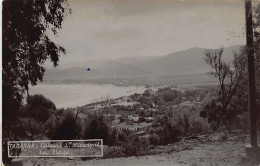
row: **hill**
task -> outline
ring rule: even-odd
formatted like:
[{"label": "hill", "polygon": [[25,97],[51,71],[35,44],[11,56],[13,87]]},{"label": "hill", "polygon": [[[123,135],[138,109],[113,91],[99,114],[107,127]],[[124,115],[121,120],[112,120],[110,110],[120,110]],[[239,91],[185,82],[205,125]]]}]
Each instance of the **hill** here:
[{"label": "hill", "polygon": [[[127,57],[114,60],[104,60],[94,63],[89,62],[85,62],[87,68],[79,67],[74,67],[63,69],[47,69],[44,78],[45,81],[54,80],[69,80],[82,81],[105,80],[110,83],[117,80],[127,80],[128,82],[132,82],[132,84],[145,84],[149,83],[156,84],[185,84],[189,83],[214,82],[214,80],[206,75],[210,68],[204,61],[204,54],[207,49],[203,48],[194,47],[186,50],[172,53],[165,56],[159,57]],[[224,48],[223,57],[224,61],[232,61],[234,52],[238,52],[241,46],[237,45]],[[90,67],[90,71],[85,70]]]}]

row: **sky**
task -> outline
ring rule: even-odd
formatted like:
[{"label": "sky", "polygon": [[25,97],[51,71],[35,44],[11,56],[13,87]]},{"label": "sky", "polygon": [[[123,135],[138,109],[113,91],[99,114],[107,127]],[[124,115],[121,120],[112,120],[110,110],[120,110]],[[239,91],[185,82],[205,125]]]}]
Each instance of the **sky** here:
[{"label": "sky", "polygon": [[243,0],[214,0],[203,1],[181,0],[92,0],[69,0],[70,7],[72,8],[72,14],[66,17],[62,28],[58,33],[59,36],[52,39],[57,43],[61,45],[67,50],[67,54],[60,57],[60,68],[70,64],[75,64],[92,59],[116,59],[124,57],[145,56],[163,56],[175,52],[195,47],[210,48],[217,48],[235,45],[245,44],[244,23],[245,25],[244,6]]}]

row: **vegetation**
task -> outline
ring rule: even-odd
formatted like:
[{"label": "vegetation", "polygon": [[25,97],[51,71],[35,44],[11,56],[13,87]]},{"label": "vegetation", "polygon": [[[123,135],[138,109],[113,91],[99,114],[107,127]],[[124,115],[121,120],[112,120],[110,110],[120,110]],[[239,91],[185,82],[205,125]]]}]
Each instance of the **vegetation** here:
[{"label": "vegetation", "polygon": [[232,65],[222,60],[223,49],[218,50],[210,50],[205,53],[205,61],[211,66],[213,70],[210,74],[217,78],[219,83],[219,87],[217,91],[217,97],[209,103],[205,105],[204,110],[201,115],[208,118],[209,122],[215,122],[219,124],[223,124],[230,125],[235,117],[241,114],[246,109],[247,101],[245,100],[247,95],[245,92],[247,87],[246,74],[246,61],[243,50],[240,54],[235,54],[234,59]]},{"label": "vegetation", "polygon": [[204,108],[201,112],[201,116],[208,119],[208,121],[212,124],[213,128],[217,128],[221,125],[228,127],[236,127],[238,126],[244,128],[248,125],[248,120],[246,120],[248,115],[248,105],[247,66],[247,61],[246,57],[249,50],[253,50],[255,55],[255,64],[256,84],[257,96],[256,103],[258,109],[260,104],[260,86],[259,82],[260,74],[260,44],[259,31],[260,23],[259,25],[260,13],[260,4],[256,2],[253,12],[253,34],[254,32],[253,41],[254,39],[253,49],[246,46],[242,48],[239,53],[235,54],[232,63],[223,62],[222,57],[223,49],[217,50],[210,50],[205,53],[205,59],[206,63],[210,65],[213,70],[209,73],[217,78],[219,82],[217,93],[214,98],[213,98],[205,104]]},{"label": "vegetation", "polygon": [[244,122],[249,118],[245,118],[248,114],[247,110],[248,106],[247,67],[247,60],[246,58],[249,50],[253,50],[255,57],[255,66],[257,98],[256,101],[257,109],[260,104],[260,83],[260,48],[259,46],[260,40],[259,36],[260,32],[260,26],[259,22],[260,18],[260,3],[255,3],[255,7],[253,9],[253,39],[254,43],[252,49],[247,46],[243,47],[238,54],[234,54],[234,58],[231,64],[223,61],[222,58],[223,49],[217,50],[210,50],[205,53],[205,58],[206,62],[210,65],[213,70],[210,74],[217,78],[219,82],[219,86],[217,92],[216,97],[207,103],[201,113],[201,116],[207,118],[210,123],[217,128],[220,125],[228,126],[228,127],[245,125],[248,126],[248,122]]},{"label": "vegetation", "polygon": [[[149,151],[157,146],[164,146],[175,143],[186,138],[192,138],[218,130],[221,125],[245,129],[247,125],[247,84],[246,61],[245,56],[247,48],[242,49],[240,53],[234,55],[232,63],[222,61],[223,49],[215,50],[208,50],[205,54],[205,62],[212,67],[211,75],[217,78],[219,84],[217,88],[197,88],[189,89],[165,86],[156,90],[148,89],[142,94],[135,94],[121,99],[111,100],[107,97],[102,101],[84,107],[72,109],[57,109],[53,102],[39,94],[30,96],[28,92],[29,85],[36,85],[37,81],[42,79],[44,72],[43,63],[49,58],[56,67],[61,53],[65,53],[65,49],[53,43],[46,35],[46,31],[50,28],[55,35],[60,28],[64,18],[70,11],[65,1],[19,1],[19,6],[13,1],[3,1],[4,8],[3,17],[3,105],[4,133],[11,139],[48,139],[61,140],[84,139],[103,139],[103,143],[109,146],[104,157],[137,156],[149,154]],[[259,50],[255,48],[257,54],[256,67],[259,76]],[[27,93],[27,104],[22,105],[23,93]],[[260,23],[256,22],[256,34]],[[30,35],[30,31],[35,32],[35,36]],[[254,11],[260,11],[260,5]],[[256,38],[256,46],[260,40]],[[22,30],[29,28],[28,32]],[[256,13],[256,19],[260,16]]]},{"label": "vegetation", "polygon": [[19,112],[22,106],[22,101],[24,93],[27,93],[27,101],[29,101],[29,85],[36,85],[39,80],[41,81],[45,70],[43,66],[44,62],[49,59],[53,62],[54,66],[57,66],[59,60],[59,56],[65,52],[64,48],[54,43],[47,34],[48,29],[55,35],[57,35],[57,30],[62,28],[62,24],[66,15],[70,13],[71,11],[66,0],[58,0],[60,1],[52,0],[51,1],[43,0],[32,1],[24,0],[15,1],[9,0],[3,0],[3,22],[2,26],[3,30],[2,63],[3,72],[2,70],[3,100],[3,133],[5,138],[13,139],[10,134],[16,127],[17,121],[20,114]]},{"label": "vegetation", "polygon": [[105,122],[104,123],[103,117],[95,117],[86,128],[84,136],[85,139],[103,139],[103,143],[107,145],[111,145],[113,142],[111,133],[109,128]]},{"label": "vegetation", "polygon": [[75,121],[75,118],[73,114],[72,113],[68,113],[65,118],[64,118],[59,126],[58,126],[56,130],[53,134],[52,139],[57,140],[69,140],[78,139],[80,138],[81,128],[81,124],[79,122]]},{"label": "vegetation", "polygon": [[42,122],[46,122],[49,118],[51,115],[49,114],[53,113],[54,110],[56,110],[56,107],[54,103],[48,99],[47,99],[42,95],[35,94],[37,95],[30,96],[29,104],[28,105],[29,107],[27,111],[28,111],[30,115],[31,113],[30,117],[31,117]]}]

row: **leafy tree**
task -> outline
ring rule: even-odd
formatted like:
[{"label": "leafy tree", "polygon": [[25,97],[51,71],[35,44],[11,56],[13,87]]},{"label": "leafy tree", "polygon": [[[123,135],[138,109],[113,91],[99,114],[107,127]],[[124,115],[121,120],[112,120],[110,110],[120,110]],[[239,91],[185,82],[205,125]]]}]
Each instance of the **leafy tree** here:
[{"label": "leafy tree", "polygon": [[42,95],[36,94],[37,95],[30,96],[29,105],[29,110],[30,108],[32,118],[36,119],[42,122],[46,122],[49,118],[51,113],[54,111],[56,111],[56,107],[54,103],[48,99],[46,98]]},{"label": "leafy tree", "polygon": [[156,134],[152,134],[152,136],[151,134],[149,138],[150,144],[151,145],[159,145],[160,141],[160,137]]},{"label": "leafy tree", "polygon": [[14,123],[19,115],[20,117],[20,112],[16,112],[17,109],[18,111],[21,107],[22,96],[16,90],[16,88],[9,85],[5,85],[7,86],[3,86],[2,91],[2,104],[3,128],[4,133],[3,131],[4,136],[2,137],[7,138],[5,137],[14,138],[13,133],[10,132],[10,130],[12,130],[17,127],[18,123],[14,124]]},{"label": "leafy tree", "polygon": [[104,143],[104,144],[109,145],[113,144],[112,143],[110,130],[107,125],[104,121],[102,117],[95,117],[91,122],[87,128],[86,127],[84,138],[89,139],[103,139]]},{"label": "leafy tree", "polygon": [[223,48],[218,50],[210,50],[206,51],[205,55],[205,59],[206,63],[210,65],[213,70],[209,74],[213,76],[218,79],[219,87],[217,93],[217,101],[206,106],[204,111],[206,111],[205,113],[201,113],[201,116],[207,112],[208,117],[210,121],[215,121],[218,123],[227,123],[231,122],[232,118],[235,118],[237,114],[239,114],[242,110],[241,108],[237,109],[237,105],[234,105],[234,100],[235,96],[245,97],[245,92],[247,87],[246,76],[246,60],[244,54],[244,50],[241,50],[241,54],[234,54],[234,59],[232,63],[223,62],[222,58],[223,52]]},{"label": "leafy tree", "polygon": [[140,105],[147,104],[149,103],[149,100],[146,98],[142,96],[138,98],[140,99],[136,100],[142,104]]},{"label": "leafy tree", "polygon": [[169,117],[164,116],[164,117],[159,118],[155,121],[153,123],[153,129],[154,133],[158,135],[160,139],[160,144],[164,144],[163,145],[179,141],[181,134],[180,128],[173,126],[173,125],[170,121]]},{"label": "leafy tree", "polygon": [[208,51],[206,54],[206,62],[211,65],[214,70],[211,74],[216,77],[219,81],[219,88],[218,99],[213,101],[206,106],[204,112],[201,113],[202,116],[207,117],[211,121],[217,121],[218,123],[222,120],[226,121],[236,117],[243,110],[247,110],[248,100],[247,79],[247,75],[246,56],[249,49],[253,49],[255,54],[255,71],[256,77],[257,103],[255,104],[259,105],[260,101],[260,3],[256,2],[253,10],[253,37],[254,41],[253,48],[250,48],[246,46],[241,50],[240,54],[236,54],[232,66],[226,63],[221,60],[223,50],[213,51]]},{"label": "leafy tree", "polygon": [[163,94],[163,99],[167,102],[171,102],[175,99],[180,96],[179,92],[175,90],[168,90],[170,91],[165,91]]},{"label": "leafy tree", "polygon": [[143,94],[144,97],[149,97],[151,94],[150,95],[151,89],[146,89]]},{"label": "leafy tree", "polygon": [[3,127],[4,131],[10,131],[12,125],[10,123],[15,122],[14,119],[18,117],[17,111],[20,109],[22,101],[23,95],[26,91],[28,100],[29,100],[29,92],[28,94],[29,85],[36,85],[39,80],[41,81],[45,70],[43,66],[44,62],[49,59],[53,62],[54,66],[58,66],[59,56],[65,53],[65,49],[52,41],[47,34],[52,34],[57,35],[57,30],[62,28],[62,24],[66,15],[72,12],[66,0],[21,0],[17,1],[9,0],[3,0],[2,21],[2,66],[3,70],[2,70],[3,102]]},{"label": "leafy tree", "polygon": [[252,49],[247,46],[242,48],[240,54],[235,55],[232,65],[222,61],[222,57],[223,49],[212,51],[208,51],[205,58],[206,62],[211,66],[213,70],[210,74],[218,78],[219,82],[219,88],[217,98],[213,100],[205,106],[204,111],[201,112],[201,116],[208,117],[209,122],[215,122],[219,123],[224,121],[229,123],[233,119],[244,110],[247,110],[248,101],[247,72],[246,57],[248,50],[254,50],[255,58],[256,89],[257,91],[257,105],[260,105],[260,2],[253,2],[254,6],[253,10],[253,37],[254,43]]},{"label": "leafy tree", "polygon": [[57,129],[53,134],[52,139],[57,140],[71,140],[76,139],[80,137],[81,130],[81,126],[79,122],[74,120],[76,119],[72,113],[68,113],[61,123],[57,128]]}]

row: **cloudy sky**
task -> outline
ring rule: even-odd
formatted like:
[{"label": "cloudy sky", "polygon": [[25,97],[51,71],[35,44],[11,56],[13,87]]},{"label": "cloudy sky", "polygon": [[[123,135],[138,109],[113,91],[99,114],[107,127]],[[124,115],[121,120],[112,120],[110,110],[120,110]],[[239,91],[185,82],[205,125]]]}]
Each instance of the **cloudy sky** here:
[{"label": "cloudy sky", "polygon": [[60,67],[65,66],[71,63],[75,63],[85,61],[89,59],[113,59],[122,57],[145,56],[163,56],[173,52],[188,49],[192,47],[217,48],[240,44],[245,44],[244,23],[244,5],[243,0],[224,1],[218,0],[213,1],[165,0],[85,0],[68,0],[72,10],[72,14],[68,16],[64,22],[63,27],[55,41],[65,47],[68,53],[60,58]]}]

